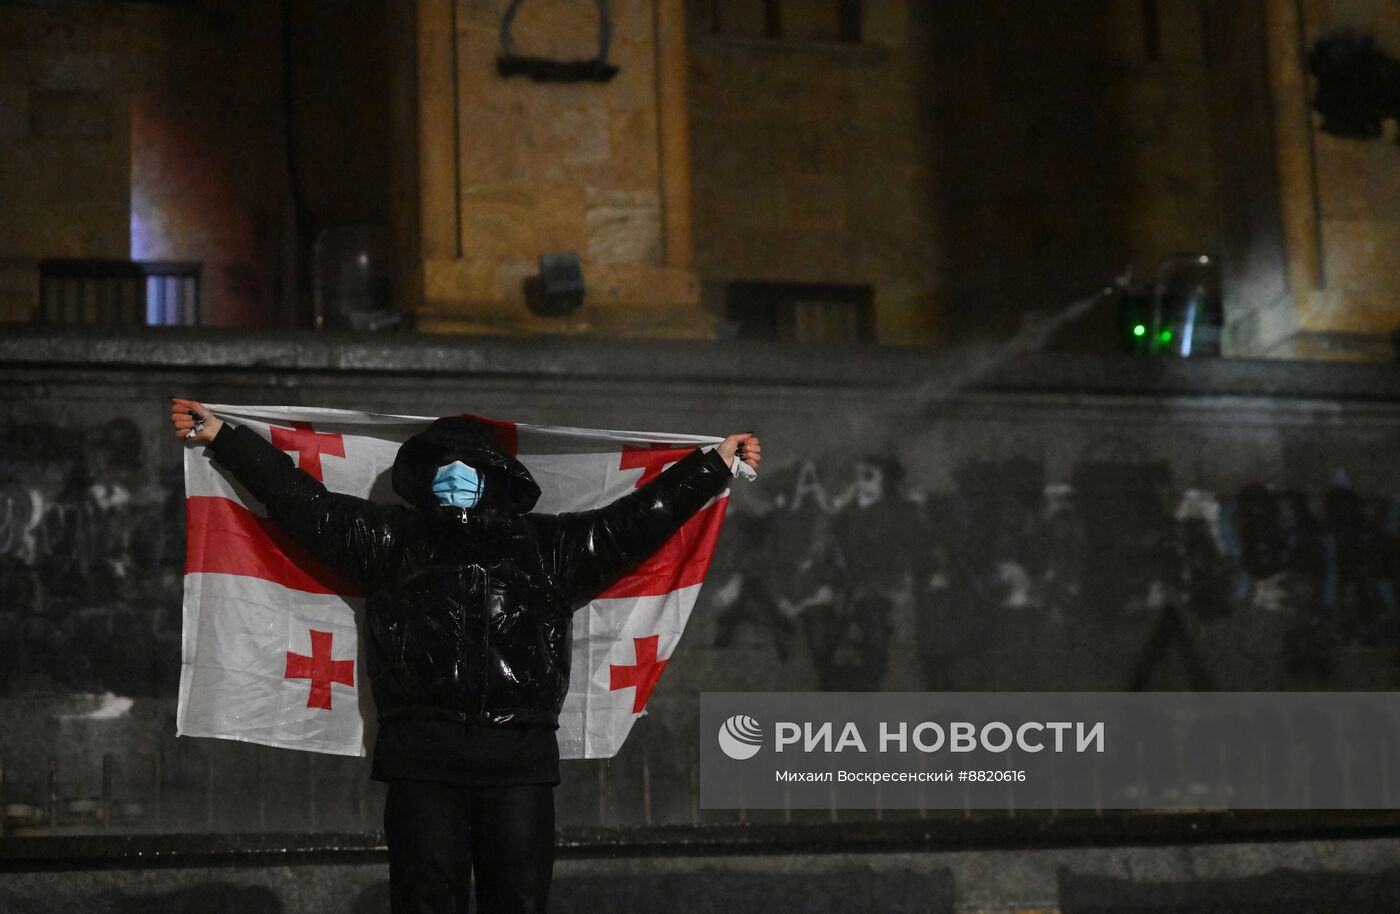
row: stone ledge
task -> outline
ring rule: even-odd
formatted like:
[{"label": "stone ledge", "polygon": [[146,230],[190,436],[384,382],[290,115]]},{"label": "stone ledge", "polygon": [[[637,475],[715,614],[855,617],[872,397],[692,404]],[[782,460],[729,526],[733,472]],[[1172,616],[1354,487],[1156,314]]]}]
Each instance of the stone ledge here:
[{"label": "stone ledge", "polygon": [[[805,854],[891,853],[1042,849],[1056,847],[1121,847],[1189,844],[1335,840],[1372,840],[1400,837],[1400,811],[1321,811],[1153,813],[1059,816],[1029,814],[1017,817],[796,825],[670,826],[560,829],[555,842],[561,859],[639,856],[743,856]],[[388,861],[381,834],[250,834],[124,835],[0,838],[0,872],[100,869],[148,869],[181,867],[293,865]]]},{"label": "stone ledge", "polygon": [[1125,356],[1039,353],[1012,356],[994,347],[934,351],[886,346],[801,346],[743,341],[709,342],[604,339],[563,336],[449,336],[409,333],[361,334],[305,330],[259,331],[176,328],[105,328],[67,329],[15,323],[0,333],[0,366],[13,370],[249,370],[533,379],[582,379],[653,383],[735,381],[755,388],[769,385],[851,389],[892,389],[915,400],[921,388],[930,400],[946,399],[950,389],[1006,393],[1081,394],[1114,396],[1255,397],[1330,401],[1400,403],[1400,366],[1234,359],[1188,360]]}]

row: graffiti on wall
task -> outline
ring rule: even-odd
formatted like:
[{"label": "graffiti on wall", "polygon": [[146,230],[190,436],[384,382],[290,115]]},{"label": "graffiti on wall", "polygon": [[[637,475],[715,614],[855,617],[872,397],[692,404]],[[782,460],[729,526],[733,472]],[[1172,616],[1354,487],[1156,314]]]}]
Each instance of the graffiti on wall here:
[{"label": "graffiti on wall", "polygon": [[179,478],[151,482],[143,436],[131,419],[115,419],[90,429],[45,422],[9,425],[3,432],[8,447],[0,462],[0,695],[26,691],[112,692],[122,695],[155,695],[172,691],[178,675],[180,632],[179,594],[183,554],[183,493]]},{"label": "graffiti on wall", "polygon": [[[1359,492],[1340,466],[1311,492],[1285,490],[1262,480],[1225,493],[1180,486],[1168,466],[1125,438],[1091,440],[1064,478],[1050,479],[1042,459],[963,459],[951,469],[952,486],[938,491],[919,484],[898,458],[881,456],[855,461],[809,459],[774,468],[761,485],[762,509],[732,511],[705,594],[716,650],[760,640],[781,664],[801,658],[812,670],[811,688],[866,691],[887,685],[901,645],[918,666],[916,686],[933,689],[979,687],[987,683],[957,672],[1008,639],[1049,643],[1077,630],[1130,657],[1119,680],[1098,682],[1101,688],[1151,688],[1160,665],[1177,664],[1190,688],[1219,687],[1206,644],[1212,621],[1247,618],[1277,646],[1270,657],[1290,682],[1324,684],[1337,681],[1339,656],[1358,645],[1395,645],[1400,631],[1400,495]],[[183,558],[182,486],[174,462],[157,482],[146,465],[149,449],[134,421],[118,418],[82,436],[58,422],[9,425],[0,479],[0,695],[40,688],[147,696],[172,695],[178,669],[180,576]]]},{"label": "graffiti on wall", "polygon": [[[1093,442],[1063,480],[1049,480],[1043,462],[1024,457],[996,460],[967,459],[954,467],[952,491],[931,491],[912,483],[898,460],[864,459],[838,478],[813,459],[780,468],[765,481],[770,501],[763,510],[730,518],[705,599],[716,618],[713,648],[726,649],[742,638],[768,645],[780,663],[805,650],[820,690],[869,690],[889,686],[892,645],[911,638],[919,667],[917,688],[998,688],[990,677],[957,674],[1006,643],[1061,645],[1071,660],[1077,642],[1103,644],[1121,659],[1116,678],[1092,680],[1093,688],[1152,688],[1162,670],[1173,665],[1178,687],[1221,688],[1205,639],[1224,637],[1257,641],[1276,675],[1291,683],[1323,685],[1339,681],[1338,658],[1348,650],[1400,644],[1400,613],[1395,588],[1400,566],[1400,496],[1359,493],[1341,468],[1313,492],[1290,491],[1260,481],[1226,493],[1178,486],[1168,466],[1120,438]],[[1385,655],[1385,674],[1400,680],[1400,655]],[[1058,680],[1034,687],[1065,687]]]}]

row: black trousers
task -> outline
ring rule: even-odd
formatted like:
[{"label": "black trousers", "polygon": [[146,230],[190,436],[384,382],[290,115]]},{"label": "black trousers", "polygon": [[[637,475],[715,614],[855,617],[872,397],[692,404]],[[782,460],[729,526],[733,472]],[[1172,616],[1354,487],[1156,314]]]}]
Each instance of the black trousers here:
[{"label": "black trousers", "polygon": [[391,907],[393,914],[468,914],[474,874],[478,914],[533,914],[546,910],[553,863],[554,825],[553,785],[473,787],[419,781],[395,780],[389,782],[385,811],[385,832],[390,861]]}]

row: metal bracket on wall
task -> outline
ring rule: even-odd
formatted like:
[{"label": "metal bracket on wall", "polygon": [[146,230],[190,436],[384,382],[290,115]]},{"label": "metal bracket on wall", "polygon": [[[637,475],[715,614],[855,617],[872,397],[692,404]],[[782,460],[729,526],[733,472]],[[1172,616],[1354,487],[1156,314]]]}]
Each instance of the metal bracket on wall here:
[{"label": "metal bracket on wall", "polygon": [[608,0],[595,0],[599,16],[598,55],[590,60],[567,60],[530,56],[522,56],[515,53],[512,32],[513,21],[524,0],[513,0],[503,18],[500,29],[501,54],[497,59],[497,72],[503,77],[522,75],[538,82],[608,82],[619,72],[619,68],[607,63],[612,34],[612,27]]}]

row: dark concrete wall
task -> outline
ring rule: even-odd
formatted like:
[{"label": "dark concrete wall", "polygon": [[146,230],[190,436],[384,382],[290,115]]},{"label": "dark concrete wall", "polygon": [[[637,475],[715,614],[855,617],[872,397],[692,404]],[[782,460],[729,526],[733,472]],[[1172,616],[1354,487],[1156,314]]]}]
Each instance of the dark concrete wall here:
[{"label": "dark concrete wall", "polygon": [[806,352],[760,347],[604,346],[554,340],[430,341],[391,337],[364,342],[297,334],[270,339],[202,334],[65,338],[26,332],[0,342],[0,393],[0,748],[6,801],[45,806],[51,757],[57,760],[61,824],[92,827],[76,800],[98,796],[102,754],[113,755],[117,825],[134,830],[356,830],[377,826],[379,789],[364,782],[364,762],[174,737],[183,545],[180,445],[168,436],[165,396],[174,393],[214,402],[303,404],[425,414],[465,410],[523,421],[716,433],[756,428],[767,445],[763,479],[739,485],[706,591],[663,682],[621,756],[609,762],[568,763],[560,796],[561,823],[732,822],[694,807],[692,752],[697,695],[703,689],[1394,689],[1398,685],[1396,579],[1400,529],[1400,468],[1392,456],[1400,424],[1393,373],[1383,368],[1042,358],[1009,363],[957,396],[946,387],[976,362],[848,351]]}]

